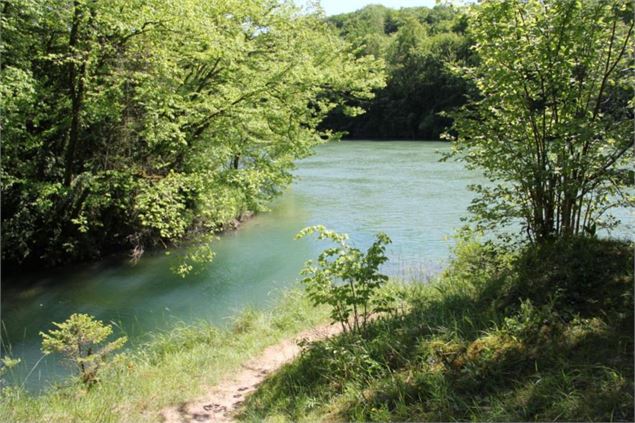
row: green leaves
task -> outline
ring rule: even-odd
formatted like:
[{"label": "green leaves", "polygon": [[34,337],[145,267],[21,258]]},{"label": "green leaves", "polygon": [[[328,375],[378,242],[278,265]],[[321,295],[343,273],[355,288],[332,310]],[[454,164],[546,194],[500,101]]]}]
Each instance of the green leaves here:
[{"label": "green leaves", "polygon": [[468,78],[450,71],[451,66],[473,60],[473,54],[470,50],[471,40],[465,36],[465,9],[439,3],[434,8],[416,7],[394,10],[380,6],[368,6],[356,12],[327,18],[339,29],[343,37],[357,47],[358,54],[370,54],[384,60],[386,67],[386,86],[377,91],[377,96],[370,101],[359,99],[358,103],[368,109],[368,113],[352,119],[345,108],[338,108],[328,120],[328,127],[348,132],[350,137],[356,139],[439,139],[441,132],[451,124],[451,119],[439,113],[463,105],[472,88]]},{"label": "green leaves", "polygon": [[479,189],[479,195],[472,206],[476,222],[491,230],[503,223],[520,222],[530,239],[539,241],[554,237],[595,232],[595,226],[610,227],[613,223],[607,213],[614,206],[628,204],[628,198],[623,195],[624,180],[621,176],[628,172],[628,152],[632,151],[633,117],[629,102],[633,95],[632,57],[625,53],[633,34],[633,24],[623,20],[611,2],[535,1],[486,2],[473,8],[469,30],[476,43],[474,48],[480,59],[480,65],[465,71],[474,80],[482,95],[453,116],[457,119],[453,129],[458,135],[454,144],[455,156],[464,158],[469,166],[481,168],[493,184]]},{"label": "green leaves", "polygon": [[335,321],[340,323],[345,331],[357,331],[364,327],[372,313],[384,310],[385,302],[378,293],[379,288],[387,282],[388,277],[379,273],[380,266],[388,260],[385,254],[385,248],[391,241],[387,234],[380,233],[376,236],[376,240],[365,253],[347,244],[348,236],[328,230],[322,225],[305,228],[296,235],[296,239],[317,234],[318,240],[329,240],[337,245],[326,249],[318,256],[317,263],[308,260],[301,274],[306,276],[303,280],[309,296],[315,305],[327,304],[332,307],[331,318]]},{"label": "green leaves", "polygon": [[266,210],[266,203],[289,184],[294,160],[309,155],[313,147],[336,136],[317,127],[327,114],[336,106],[349,107],[349,98],[372,98],[373,89],[383,84],[382,63],[370,57],[355,57],[352,46],[338,37],[319,15],[303,15],[291,4],[268,0],[207,1],[117,0],[65,2],[9,0],[3,14],[2,122],[4,137],[2,165],[3,263],[19,265],[28,261],[47,264],[98,257],[102,252],[132,247],[136,258],[145,246],[175,246],[185,239],[207,243],[207,236],[246,211]]},{"label": "green leaves", "polygon": [[101,322],[86,314],[73,314],[63,323],[52,323],[59,329],[51,330],[47,333],[40,333],[43,339],[42,349],[45,354],[60,353],[77,369],[82,382],[89,386],[97,382],[97,372],[105,364],[106,356],[112,352],[121,348],[127,340],[126,336],[104,344],[106,340],[112,333],[112,327]]}]

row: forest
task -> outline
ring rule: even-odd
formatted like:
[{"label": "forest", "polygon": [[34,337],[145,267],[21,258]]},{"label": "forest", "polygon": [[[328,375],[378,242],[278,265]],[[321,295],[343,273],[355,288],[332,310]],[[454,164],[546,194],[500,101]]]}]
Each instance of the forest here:
[{"label": "forest", "polygon": [[452,70],[453,67],[475,64],[479,56],[471,48],[473,41],[467,33],[467,16],[465,11],[450,5],[439,5],[433,8],[408,8],[397,10],[372,5],[353,13],[328,17],[328,21],[338,29],[341,37],[351,43],[359,55],[370,55],[384,60],[386,72],[386,86],[377,90],[374,98],[356,103],[367,110],[364,114],[351,118],[346,116],[340,107],[330,114],[322,126],[347,133],[346,137],[353,139],[380,139],[437,140],[451,125],[453,119],[443,114],[463,105],[469,98],[477,95],[477,91],[470,79]]},{"label": "forest", "polygon": [[250,421],[300,422],[459,421],[631,421],[635,418],[634,237],[635,8],[622,0],[495,0],[398,9],[371,4],[351,13],[327,14],[317,2],[304,5],[284,0],[5,0],[1,6],[0,75],[2,321],[0,327],[0,422]]},{"label": "forest", "polygon": [[[17,0],[3,3],[2,125],[3,129],[2,174],[2,271],[29,265],[53,265],[91,259],[126,248],[140,255],[146,248],[170,245],[218,230],[246,212],[256,212],[289,181],[293,160],[306,156],[314,145],[330,140],[332,132],[318,127],[324,116],[338,105],[350,115],[360,111],[349,99],[364,99],[385,82],[379,61],[368,56],[355,57],[353,48],[316,16],[299,16],[293,7],[273,1],[238,1],[219,4],[202,1],[77,1],[73,2]],[[211,252],[196,250],[190,254],[204,257]]]},{"label": "forest", "polygon": [[[443,113],[462,105],[475,90],[470,82],[450,68],[475,62],[477,55],[470,49],[466,13],[452,6],[392,10],[379,5],[324,20],[309,16],[294,18],[294,9],[271,2],[227,3],[225,12],[194,2],[175,9],[165,2],[79,2],[71,8],[62,2],[40,3],[12,1],[3,5],[3,117],[4,139],[2,167],[3,272],[8,273],[26,265],[51,266],[93,259],[127,249],[137,258],[147,249],[200,241],[205,235],[222,229],[245,214],[257,212],[289,182],[293,160],[307,156],[315,145],[337,138],[438,140],[453,120]],[[214,253],[203,247],[188,253],[180,270],[187,272],[194,258],[204,259]]]}]

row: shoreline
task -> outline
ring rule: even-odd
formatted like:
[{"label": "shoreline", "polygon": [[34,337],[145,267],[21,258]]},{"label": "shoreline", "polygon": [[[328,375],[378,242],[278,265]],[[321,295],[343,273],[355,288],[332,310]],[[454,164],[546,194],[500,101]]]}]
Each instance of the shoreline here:
[{"label": "shoreline", "polygon": [[[101,383],[90,392],[91,401],[80,407],[68,407],[79,396],[86,399],[87,392],[81,384],[74,383],[74,376],[68,375],[45,390],[35,393],[17,385],[10,385],[4,396],[0,395],[0,421],[101,421],[104,417],[104,410],[95,404],[108,404],[108,416],[115,421],[158,421],[162,410],[183,402],[199,398],[205,393],[205,387],[214,386],[243,370],[243,365],[262,355],[264,351],[305,332],[328,324],[328,314],[324,307],[314,307],[304,293],[295,288],[285,292],[272,309],[251,312],[247,310],[234,316],[229,327],[224,328],[205,321],[173,327],[165,331],[154,331],[150,333],[151,339],[119,354],[101,373]],[[47,404],[46,408],[33,407],[34,404]]]},{"label": "shoreline", "polygon": [[[53,266],[35,266],[23,265],[1,274],[0,281],[0,286],[3,295],[13,296],[35,288],[43,288],[55,283],[41,280],[50,278],[51,274],[63,273],[101,265],[123,265],[127,264],[136,265],[136,261],[140,260],[147,255],[151,256],[187,247],[194,242],[190,234],[180,241],[180,245],[170,246],[166,248],[157,247],[149,247],[136,260],[133,256],[134,248],[128,248],[108,253],[91,260],[73,261]],[[244,223],[256,217],[258,213],[251,211],[246,211],[222,225],[221,228],[212,233],[206,234],[210,236],[219,236],[239,230]],[[2,282],[8,279],[10,281],[18,278],[25,282],[7,284]],[[27,281],[33,277],[33,281]]]}]

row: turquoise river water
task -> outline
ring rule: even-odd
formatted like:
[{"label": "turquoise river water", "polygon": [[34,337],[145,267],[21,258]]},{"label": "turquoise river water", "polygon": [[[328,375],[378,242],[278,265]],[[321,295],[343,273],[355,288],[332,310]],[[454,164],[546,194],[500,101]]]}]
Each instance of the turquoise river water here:
[{"label": "turquoise river water", "polygon": [[439,162],[440,155],[450,147],[440,142],[357,142],[322,145],[313,157],[298,162],[297,179],[287,191],[271,205],[271,211],[259,215],[243,224],[238,231],[225,234],[214,244],[216,258],[199,273],[182,279],[169,270],[174,260],[162,253],[144,256],[137,265],[118,259],[42,273],[20,275],[34,282],[31,289],[17,293],[4,293],[2,300],[3,345],[10,345],[11,354],[22,359],[22,363],[8,376],[9,383],[23,384],[32,390],[41,390],[67,372],[52,359],[42,357],[39,332],[51,329],[51,321],[62,321],[75,312],[89,313],[101,320],[116,323],[115,333],[126,332],[132,346],[144,340],[149,331],[166,330],[181,322],[204,320],[223,326],[243,308],[271,308],[284,290],[297,283],[299,271],[305,260],[316,256],[325,245],[313,240],[296,241],[293,236],[306,225],[323,224],[336,231],[349,233],[354,243],[362,248],[368,246],[377,231],[384,231],[394,240],[388,251],[391,260],[384,270],[388,274],[406,279],[423,279],[439,270],[448,259],[453,242],[451,236],[460,225],[472,196],[466,185],[480,181],[479,176],[455,162]]}]

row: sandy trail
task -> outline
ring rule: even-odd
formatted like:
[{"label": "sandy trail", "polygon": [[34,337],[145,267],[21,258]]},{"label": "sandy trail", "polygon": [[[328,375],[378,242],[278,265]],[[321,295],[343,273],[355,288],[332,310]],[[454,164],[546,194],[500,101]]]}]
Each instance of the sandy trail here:
[{"label": "sandy trail", "polygon": [[202,397],[163,410],[161,414],[167,423],[197,422],[234,422],[233,415],[249,393],[256,390],[258,386],[267,376],[298,356],[301,350],[297,343],[302,340],[314,341],[327,338],[341,332],[342,328],[338,325],[324,325],[310,329],[266,349],[258,356],[248,361],[233,375],[226,378],[215,386],[209,388]]}]

